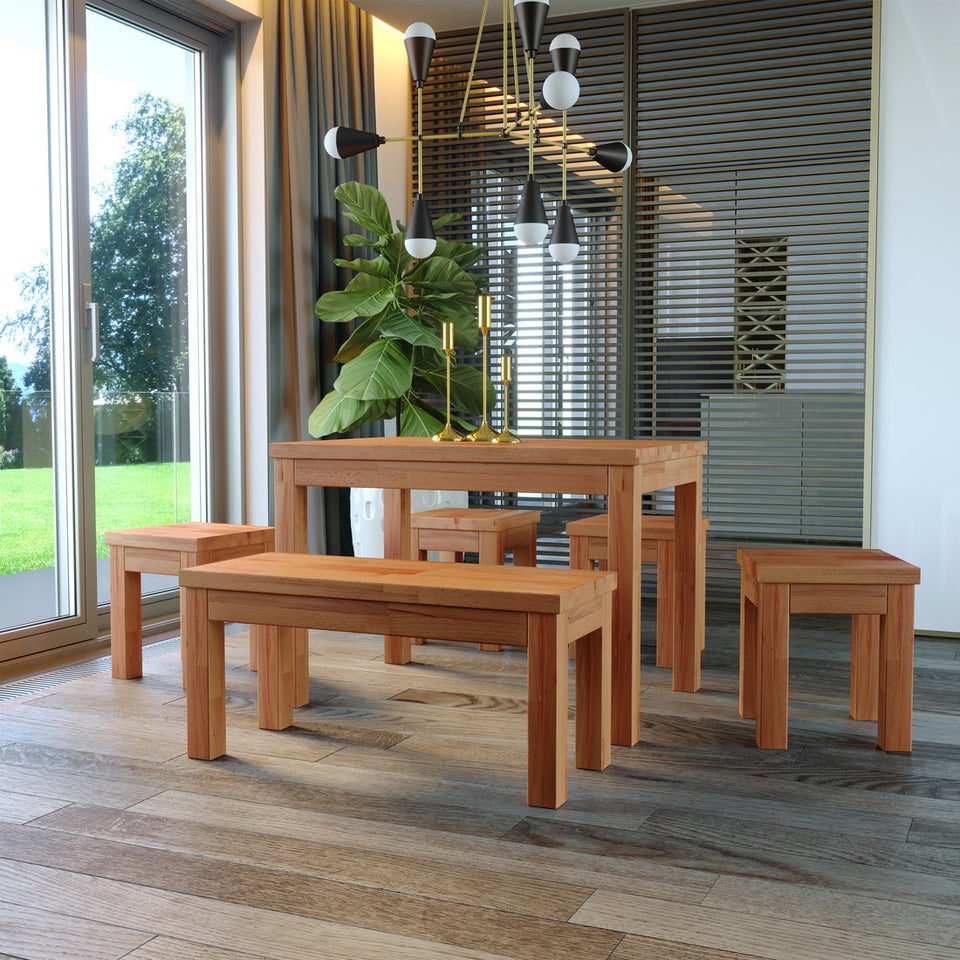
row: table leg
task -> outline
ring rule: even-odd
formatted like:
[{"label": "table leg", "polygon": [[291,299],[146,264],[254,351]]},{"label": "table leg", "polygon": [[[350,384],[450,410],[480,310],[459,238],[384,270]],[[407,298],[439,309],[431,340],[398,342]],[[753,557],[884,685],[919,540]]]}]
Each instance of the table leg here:
[{"label": "table leg", "polygon": [[294,628],[257,624],[252,624],[250,628],[252,641],[257,645],[259,667],[257,680],[258,714],[258,726],[263,729],[282,730],[293,723],[294,659],[294,649],[295,645]]},{"label": "table leg", "polygon": [[141,600],[141,574],[125,570],[125,546],[110,546],[109,574],[110,578],[111,671],[113,678],[131,679],[142,677],[142,623]]},{"label": "table leg", "polygon": [[672,668],[673,662],[676,609],[676,542],[669,540],[659,540],[657,544],[657,613],[656,666],[663,668]]},{"label": "table leg", "polygon": [[608,471],[608,526],[607,557],[609,570],[617,573],[617,588],[614,595],[612,625],[612,741],[619,745],[631,746],[639,740],[640,732],[639,716],[641,679],[640,674],[640,593],[642,532],[641,527],[641,486],[638,469],[610,467]]},{"label": "table leg", "polygon": [[611,760],[611,668],[612,598],[606,594],[603,599],[603,623],[601,628],[577,640],[580,654],[576,661],[576,730],[575,763],[578,768],[600,770],[606,769]]},{"label": "table leg", "polygon": [[913,664],[914,642],[914,586],[910,584],[887,584],[887,613],[881,617],[878,737],[878,746],[885,751],[911,752],[912,747]]},{"label": "table leg", "polygon": [[528,692],[527,805],[557,809],[565,802],[567,794],[567,657],[566,627],[555,614],[527,614]]},{"label": "table leg", "polygon": [[759,606],[759,633],[757,647],[759,654],[757,665],[758,684],[756,742],[759,747],[766,749],[787,749],[788,686],[789,668],[789,621],[790,587],[787,583],[758,584]]},{"label": "table leg", "polygon": [[[739,716],[746,719],[757,718],[757,691],[759,650],[758,645],[758,612],[757,605],[748,593],[743,582],[744,573],[741,572],[739,678]],[[757,584],[752,584],[753,596],[756,597]]]},{"label": "table leg", "polygon": [[854,614],[852,618],[851,659],[850,714],[853,719],[869,721],[878,721],[878,711],[880,658],[880,616],[875,614]]},{"label": "table leg", "polygon": [[210,760],[225,754],[225,732],[226,720],[225,699],[224,626],[222,622],[208,620],[208,591],[203,588],[181,587],[181,621],[182,655],[187,704],[187,755],[192,758]]},{"label": "table leg", "polygon": [[673,690],[694,692],[700,689],[700,652],[703,647],[705,615],[705,555],[703,526],[701,522],[702,508],[701,481],[697,480],[675,486],[676,592],[673,674]]},{"label": "table leg", "polygon": [[[383,519],[384,533],[384,559],[411,559],[410,508],[410,489],[384,489],[384,515]],[[403,664],[411,661],[411,637],[388,635],[384,639],[384,663]]]}]

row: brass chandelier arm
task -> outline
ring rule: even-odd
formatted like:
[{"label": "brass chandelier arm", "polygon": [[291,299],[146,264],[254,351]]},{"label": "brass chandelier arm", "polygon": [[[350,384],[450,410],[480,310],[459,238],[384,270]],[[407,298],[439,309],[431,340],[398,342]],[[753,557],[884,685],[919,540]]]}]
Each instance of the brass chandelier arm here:
[{"label": "brass chandelier arm", "polygon": [[459,124],[462,125],[464,121],[469,95],[474,77],[475,69],[485,21],[488,5],[488,0],[484,0],[483,7],[478,30],[471,64],[465,89],[459,120]]}]

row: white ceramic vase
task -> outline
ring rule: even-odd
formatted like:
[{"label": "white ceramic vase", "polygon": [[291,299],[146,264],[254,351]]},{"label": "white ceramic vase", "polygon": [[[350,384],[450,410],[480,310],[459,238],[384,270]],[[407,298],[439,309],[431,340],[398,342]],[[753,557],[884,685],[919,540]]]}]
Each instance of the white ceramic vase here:
[{"label": "white ceramic vase", "polygon": [[[363,557],[383,557],[383,490],[379,488],[352,488],[350,496],[352,537],[355,555]],[[411,490],[411,512],[448,507],[467,507],[469,494],[465,491]]]}]

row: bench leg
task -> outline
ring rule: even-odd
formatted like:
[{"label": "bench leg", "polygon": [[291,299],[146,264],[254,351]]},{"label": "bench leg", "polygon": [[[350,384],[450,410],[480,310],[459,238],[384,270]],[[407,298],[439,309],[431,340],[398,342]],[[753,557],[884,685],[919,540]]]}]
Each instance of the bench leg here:
[{"label": "bench leg", "polygon": [[675,542],[668,540],[659,540],[657,547],[657,613],[656,666],[663,668],[673,668],[674,649],[676,597],[676,553]]},{"label": "bench leg", "polygon": [[225,699],[224,626],[222,622],[208,620],[207,590],[202,588],[181,587],[181,621],[183,666],[187,703],[187,753],[190,758],[209,760],[217,758],[226,752],[225,735],[226,718]]},{"label": "bench leg", "polygon": [[560,625],[558,615],[532,613],[527,616],[528,687],[527,805],[556,809],[565,802],[567,794],[567,650],[565,627]]},{"label": "bench leg", "polygon": [[[502,534],[492,533],[480,533],[479,542],[478,560],[480,564],[504,565],[504,544]],[[478,646],[481,651],[501,652],[504,648],[503,644],[492,643],[479,643]],[[516,553],[513,560],[516,564]]]},{"label": "bench leg", "polygon": [[880,655],[880,615],[856,614],[852,616],[850,716],[855,720],[877,721],[878,717]]},{"label": "bench leg", "polygon": [[293,723],[293,703],[295,687],[295,640],[293,628],[256,624],[251,626],[251,637],[257,645],[260,667],[257,680],[258,714],[258,726],[263,729],[282,730]]},{"label": "bench leg", "polygon": [[704,641],[705,607],[704,536],[702,520],[702,497],[700,480],[676,485],[675,490],[676,601],[673,674],[673,689],[677,691],[695,692],[700,689],[701,657]]},{"label": "bench leg", "polygon": [[603,770],[609,765],[611,758],[611,665],[612,599],[609,595],[604,597],[603,623],[601,628],[578,640],[580,654],[576,661],[576,736],[575,759],[576,767],[584,769]]},{"label": "bench leg", "polygon": [[914,631],[914,586],[910,584],[888,584],[887,589],[887,614],[881,618],[878,737],[878,746],[885,751],[911,752],[912,747],[913,663]]},{"label": "bench leg", "polygon": [[111,545],[109,566],[110,576],[111,671],[113,678],[131,679],[142,677],[142,624],[141,601],[141,574],[125,570],[125,547]]},{"label": "bench leg", "polygon": [[790,584],[769,584],[758,584],[759,598],[759,631],[758,644],[759,656],[757,665],[758,689],[756,743],[758,747],[766,749],[787,749],[787,737],[789,650],[789,620]]},{"label": "bench leg", "polygon": [[741,585],[740,610],[739,696],[739,716],[748,719],[757,718],[757,667],[759,655],[758,642],[758,609]]}]

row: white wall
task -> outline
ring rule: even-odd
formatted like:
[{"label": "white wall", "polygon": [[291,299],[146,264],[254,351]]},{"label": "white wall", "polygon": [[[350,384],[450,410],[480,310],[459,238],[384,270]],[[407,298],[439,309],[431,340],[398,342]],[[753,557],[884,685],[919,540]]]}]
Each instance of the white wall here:
[{"label": "white wall", "polygon": [[873,477],[871,544],[921,566],[915,622],[916,629],[960,633],[960,316],[957,293],[960,282],[960,193],[957,182],[960,152],[960,4],[955,0],[882,0],[881,18]]},{"label": "white wall", "polygon": [[[411,90],[409,69],[402,33],[374,18],[373,38],[375,69],[375,90],[377,121],[377,133],[387,138],[410,136]],[[378,186],[385,199],[394,218],[406,222],[411,199],[408,173],[412,156],[411,144],[404,142],[385,143],[377,152],[378,174]]]}]

